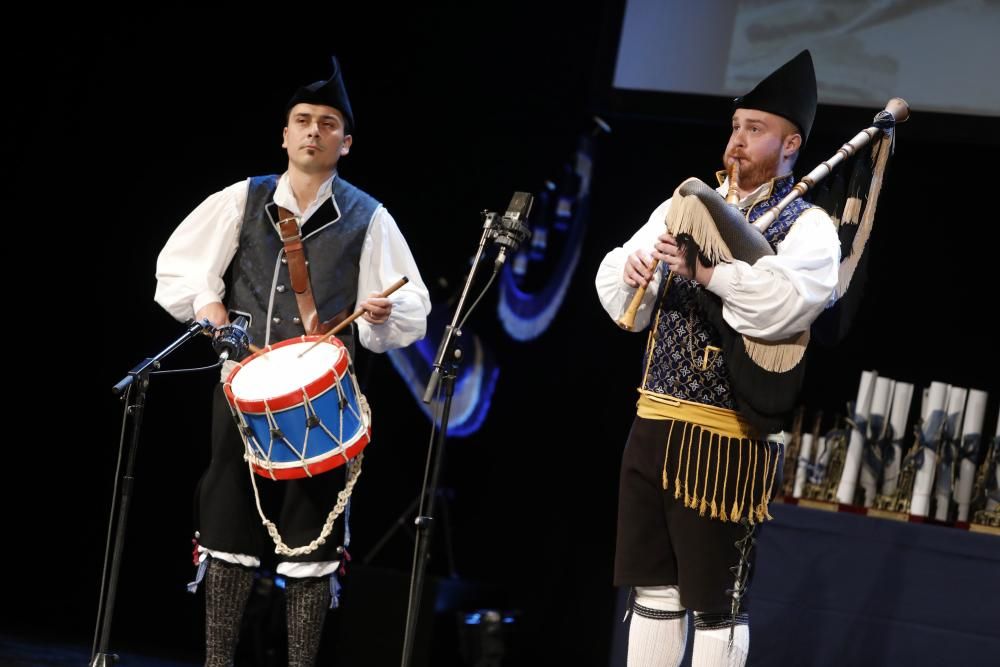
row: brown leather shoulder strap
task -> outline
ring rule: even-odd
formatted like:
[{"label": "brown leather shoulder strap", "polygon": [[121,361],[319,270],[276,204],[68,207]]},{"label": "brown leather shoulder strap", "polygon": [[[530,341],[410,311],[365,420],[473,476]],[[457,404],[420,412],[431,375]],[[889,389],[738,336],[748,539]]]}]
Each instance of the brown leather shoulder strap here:
[{"label": "brown leather shoulder strap", "polygon": [[318,315],[311,287],[301,234],[297,219],[291,212],[279,205],[278,209],[280,217],[277,225],[284,248],[290,277],[291,286],[296,297],[298,308],[306,334],[313,334],[322,333]]},{"label": "brown leather shoulder strap", "polygon": [[312,291],[300,229],[296,218],[288,209],[278,206],[280,218],[277,225],[284,246],[290,278],[291,286],[295,294],[300,315],[306,334],[325,334],[351,314],[351,310],[346,308],[325,322],[320,322]]}]

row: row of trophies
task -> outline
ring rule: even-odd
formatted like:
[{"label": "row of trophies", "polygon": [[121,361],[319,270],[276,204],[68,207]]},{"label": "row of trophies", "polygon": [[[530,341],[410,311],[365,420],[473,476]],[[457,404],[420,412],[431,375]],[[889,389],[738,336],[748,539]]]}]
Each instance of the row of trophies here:
[{"label": "row of trophies", "polygon": [[914,385],[879,376],[873,371],[864,371],[855,403],[847,405],[849,417],[841,419],[826,434],[821,433],[822,413],[816,415],[810,432],[803,428],[804,410],[800,408],[786,446],[782,494],[788,498],[867,507],[870,514],[923,517],[960,525],[1000,527],[1000,417],[991,440],[983,435],[988,397],[987,392],[934,382],[919,395],[919,410],[914,403]]}]

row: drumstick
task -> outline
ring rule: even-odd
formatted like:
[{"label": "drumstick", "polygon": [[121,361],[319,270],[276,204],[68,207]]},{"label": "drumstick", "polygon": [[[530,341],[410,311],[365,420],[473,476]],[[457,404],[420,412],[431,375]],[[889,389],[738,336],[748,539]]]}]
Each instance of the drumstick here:
[{"label": "drumstick", "polygon": [[[345,328],[352,322],[366,312],[364,308],[360,308],[342,321],[320,339],[297,356],[300,358],[305,354],[327,340],[332,337]],[[385,298],[392,294],[408,282],[408,278],[404,276],[377,296],[377,298]]]}]

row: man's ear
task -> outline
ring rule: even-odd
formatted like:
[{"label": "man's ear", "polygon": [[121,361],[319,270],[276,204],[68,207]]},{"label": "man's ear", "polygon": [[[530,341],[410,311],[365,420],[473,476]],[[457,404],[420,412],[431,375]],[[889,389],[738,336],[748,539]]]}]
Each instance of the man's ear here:
[{"label": "man's ear", "polygon": [[798,133],[793,133],[786,136],[783,142],[783,154],[786,159],[790,157],[799,150],[802,144],[802,136]]}]

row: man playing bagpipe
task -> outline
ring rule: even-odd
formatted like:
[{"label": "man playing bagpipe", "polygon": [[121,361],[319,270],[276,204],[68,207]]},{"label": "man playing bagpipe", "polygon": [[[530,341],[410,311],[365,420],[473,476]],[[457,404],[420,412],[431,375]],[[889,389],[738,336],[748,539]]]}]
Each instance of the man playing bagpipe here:
[{"label": "man playing bagpipe", "polygon": [[[744,665],[749,648],[748,616],[744,602],[753,555],[753,532],[769,516],[768,502],[780,482],[783,448],[780,437],[767,435],[783,429],[801,388],[804,353],[812,325],[850,281],[839,274],[845,267],[852,273],[862,252],[848,243],[844,254],[854,261],[842,268],[838,226],[827,212],[799,197],[812,183],[796,185],[791,171],[812,127],[817,101],[816,79],[810,54],[805,50],[735,101],[730,134],[716,191],[694,178],[684,182],[625,244],[607,253],[595,281],[603,308],[626,329],[650,328],[637,413],[624,451],[621,472],[614,584],[633,587],[628,665],[679,665],[687,639],[687,609],[694,613],[693,665]],[[846,212],[842,206],[833,213],[856,222],[858,207]],[[858,239],[862,247],[871,225]]]}]

